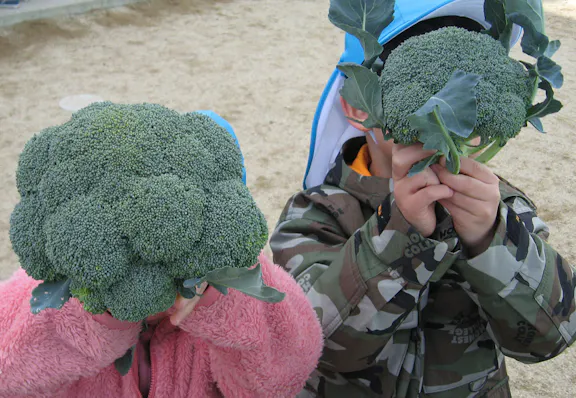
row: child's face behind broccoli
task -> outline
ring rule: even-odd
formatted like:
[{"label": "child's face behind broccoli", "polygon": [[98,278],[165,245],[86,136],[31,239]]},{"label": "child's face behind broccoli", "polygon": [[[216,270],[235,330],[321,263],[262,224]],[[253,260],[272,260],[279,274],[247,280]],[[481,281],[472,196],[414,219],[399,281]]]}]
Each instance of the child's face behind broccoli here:
[{"label": "child's face behind broccoli", "polygon": [[[411,92],[409,78],[415,73],[409,73],[408,66],[401,67],[393,64],[390,68],[396,68],[396,72],[390,72],[390,76],[386,75],[389,65],[385,64],[380,81],[394,80],[394,84],[381,83],[385,109],[384,113],[390,122],[390,128],[396,127],[396,131],[389,129],[384,134],[381,128],[367,128],[361,123],[368,117],[367,113],[355,108],[341,98],[342,109],[349,123],[358,130],[365,132],[370,159],[369,170],[373,176],[393,179],[395,202],[404,218],[422,234],[427,237],[433,233],[437,224],[435,207],[438,202],[451,213],[456,230],[465,248],[472,254],[482,253],[488,246],[493,236],[495,223],[500,200],[499,187],[499,180],[489,168],[473,160],[482,150],[462,160],[462,169],[460,175],[454,175],[447,170],[443,159],[436,165],[412,176],[409,170],[416,164],[434,155],[436,150],[424,150],[422,144],[416,142],[417,131],[413,134],[408,130],[393,122],[395,113],[389,109],[403,109],[404,119],[424,104],[434,91],[429,94],[425,92],[423,96],[404,95]],[[493,134],[481,132],[470,138],[468,145],[479,146],[484,137]],[[529,91],[525,80],[516,86],[525,97]],[[417,79],[427,81],[433,78],[430,71],[424,76],[418,75]],[[438,83],[440,88],[447,82],[441,72],[442,78]],[[456,51],[457,46],[447,46],[446,51]],[[402,73],[402,79],[394,79],[394,75]],[[394,50],[388,61],[395,61]],[[405,62],[415,62],[413,55]],[[419,65],[410,65],[414,69],[419,70]],[[404,100],[415,102],[406,105]],[[487,129],[494,129],[501,126],[491,126]],[[415,103],[421,97],[423,103]],[[529,101],[522,97],[523,104]],[[524,115],[527,106],[523,106]],[[389,94],[398,93],[397,97]]]}]

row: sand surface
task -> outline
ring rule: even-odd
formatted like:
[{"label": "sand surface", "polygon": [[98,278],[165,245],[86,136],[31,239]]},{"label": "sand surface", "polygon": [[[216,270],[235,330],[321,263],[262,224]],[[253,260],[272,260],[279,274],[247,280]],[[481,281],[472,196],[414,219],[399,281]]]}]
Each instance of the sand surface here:
[{"label": "sand surface", "polygon": [[[8,277],[19,265],[11,249],[8,234],[10,212],[18,201],[14,175],[19,153],[28,139],[43,128],[66,121],[71,115],[57,106],[60,99],[71,94],[96,94],[111,101],[128,103],[153,102],[184,111],[212,109],[228,119],[235,128],[247,161],[248,184],[266,216],[272,229],[288,197],[300,188],[308,154],[310,125],[319,96],[339,57],[342,47],[342,34],[327,21],[328,1],[297,0],[285,1],[241,0],[234,1],[182,0],[149,3],[70,18],[20,24],[0,31],[0,223],[0,280]],[[506,147],[492,164],[495,170],[525,190],[540,207],[540,216],[551,226],[551,243],[574,264],[576,257],[576,244],[572,236],[576,219],[576,141],[573,134],[576,129],[576,0],[545,0],[549,37],[562,40],[562,47],[555,59],[564,67],[565,85],[557,95],[566,105],[562,113],[543,119],[549,134],[543,136],[530,127]],[[509,359],[514,397],[576,397],[576,350],[572,349],[555,359],[542,364],[526,366]]]}]

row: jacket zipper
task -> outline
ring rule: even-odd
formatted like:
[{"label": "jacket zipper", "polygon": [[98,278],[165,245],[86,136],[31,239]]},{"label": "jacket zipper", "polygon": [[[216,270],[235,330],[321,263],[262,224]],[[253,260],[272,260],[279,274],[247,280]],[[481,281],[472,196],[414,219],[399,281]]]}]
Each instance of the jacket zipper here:
[{"label": "jacket zipper", "polygon": [[153,341],[155,336],[157,332],[163,325],[167,321],[170,319],[165,319],[160,322],[155,329],[150,339],[150,346],[149,350],[150,362],[150,369],[151,379],[148,394],[148,398],[154,398],[156,392],[155,389],[155,368],[154,364],[156,359],[152,352],[153,348]]},{"label": "jacket zipper", "polygon": [[140,391],[139,384],[139,373],[138,364],[139,346],[137,343],[137,345],[134,352],[133,364],[133,368],[131,371],[135,374],[132,378],[132,384],[136,392],[136,396],[142,398],[142,395]]}]

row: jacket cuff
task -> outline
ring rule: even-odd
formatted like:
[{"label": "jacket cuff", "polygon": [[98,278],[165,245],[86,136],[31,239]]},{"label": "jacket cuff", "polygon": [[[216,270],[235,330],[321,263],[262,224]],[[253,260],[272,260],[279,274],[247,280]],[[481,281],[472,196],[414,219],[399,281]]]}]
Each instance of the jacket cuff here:
[{"label": "jacket cuff", "polygon": [[513,281],[516,275],[522,268],[524,259],[529,251],[530,243],[530,234],[516,213],[509,207],[501,201],[494,236],[489,246],[485,251],[469,259],[464,251],[455,267],[458,272],[464,277],[477,292],[490,295],[497,294]]}]

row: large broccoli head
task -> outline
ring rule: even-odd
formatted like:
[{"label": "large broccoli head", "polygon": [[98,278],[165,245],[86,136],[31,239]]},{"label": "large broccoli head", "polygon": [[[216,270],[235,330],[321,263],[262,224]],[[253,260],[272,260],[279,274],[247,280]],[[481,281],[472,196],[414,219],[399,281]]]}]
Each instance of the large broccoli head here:
[{"label": "large broccoli head", "polygon": [[488,35],[454,27],[448,27],[408,39],[392,52],[387,59],[380,77],[383,99],[383,108],[387,126],[395,141],[407,145],[418,141],[418,132],[410,124],[408,116],[415,112],[444,87],[456,70],[479,75],[481,79],[476,87],[477,110],[477,123],[472,136],[480,136],[485,144],[497,139],[503,144],[518,133],[526,123],[526,111],[531,105],[535,81],[529,74],[521,63],[510,58],[501,43]]},{"label": "large broccoli head", "polygon": [[85,303],[85,308],[96,313],[109,309],[117,319],[136,321],[169,308],[174,302],[179,286],[183,280],[200,277],[215,269],[223,267],[248,267],[254,264],[267,239],[267,224],[242,180],[242,158],[232,136],[209,117],[198,113],[181,114],[158,105],[118,105],[107,102],[94,104],[79,111],[65,124],[43,130],[27,143],[20,157],[16,178],[21,200],[12,214],[10,236],[14,250],[28,274],[37,280],[52,281],[71,279],[71,293]]}]

